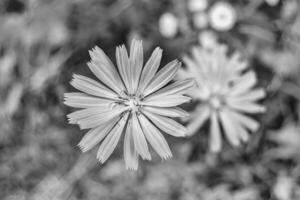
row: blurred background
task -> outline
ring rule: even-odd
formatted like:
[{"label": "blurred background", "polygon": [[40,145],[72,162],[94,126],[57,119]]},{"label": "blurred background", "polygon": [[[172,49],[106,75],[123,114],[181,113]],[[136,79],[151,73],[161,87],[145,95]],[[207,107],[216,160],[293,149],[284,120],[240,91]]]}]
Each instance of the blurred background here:
[{"label": "blurred background", "polygon": [[[299,121],[300,109],[300,15],[299,2],[295,0],[241,0],[237,1],[199,0],[88,0],[0,0],[0,177],[0,197],[4,200],[97,200],[102,199],[157,200],[300,200],[300,125]],[[91,73],[87,68],[86,63],[89,59],[88,50],[98,44],[114,62],[115,46],[124,43],[128,45],[132,38],[143,39],[145,58],[149,56],[154,47],[159,46],[164,50],[163,64],[176,58],[181,59],[193,45],[199,44],[206,48],[218,41],[227,44],[231,50],[240,51],[249,64],[250,68],[256,71],[259,79],[259,86],[267,90],[267,98],[262,102],[267,108],[267,112],[257,117],[261,125],[259,131],[252,134],[249,142],[236,150],[227,144],[220,154],[210,154],[207,147],[208,140],[206,128],[202,129],[189,139],[167,138],[174,155],[173,159],[162,162],[158,157],[154,157],[152,162],[142,161],[137,172],[125,170],[121,143],[108,161],[103,165],[97,162],[95,151],[82,154],[77,146],[84,133],[76,125],[68,125],[65,115],[73,110],[63,105],[63,92],[74,91],[70,86],[69,82],[73,73],[78,73],[91,77]],[[186,104],[185,108],[190,110],[194,107]]]}]

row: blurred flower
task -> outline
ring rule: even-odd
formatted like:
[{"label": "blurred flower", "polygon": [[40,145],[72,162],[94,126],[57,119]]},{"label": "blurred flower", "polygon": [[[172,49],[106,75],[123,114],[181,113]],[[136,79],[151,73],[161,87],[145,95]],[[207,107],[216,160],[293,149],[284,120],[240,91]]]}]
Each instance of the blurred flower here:
[{"label": "blurred flower", "polygon": [[276,6],[278,4],[280,0],[265,0],[266,3],[270,6]]},{"label": "blurred flower", "polygon": [[300,49],[296,49],[293,51],[289,49],[280,50],[276,50],[268,48],[266,48],[261,51],[259,51],[258,55],[262,62],[266,64],[267,67],[271,68],[278,76],[283,77],[289,77],[293,76],[298,75],[300,63],[299,58],[298,60],[300,53]]},{"label": "blurred flower", "polygon": [[206,0],[188,0],[187,5],[188,9],[192,12],[196,12],[203,11],[208,7],[208,1]]},{"label": "blurred flower", "polygon": [[286,176],[288,175],[284,172],[280,172],[277,178],[277,180],[273,188],[273,192],[276,198],[276,199],[281,200],[291,200],[293,187],[294,186],[294,182],[292,178],[293,177]]},{"label": "blurred flower", "polygon": [[194,14],[193,19],[194,26],[199,29],[203,29],[207,27],[208,25],[208,17],[206,12],[198,12]]},{"label": "blurred flower", "polygon": [[237,19],[236,12],[232,5],[230,3],[222,1],[215,3],[211,8],[209,12],[209,18],[211,27],[218,31],[227,31],[233,28],[234,24],[235,24]]},{"label": "blurred flower", "polygon": [[22,84],[18,83],[17,83],[13,85],[13,86],[10,90],[9,94],[7,96],[5,104],[3,109],[1,109],[6,115],[10,116],[14,114],[17,110],[20,104],[21,98],[24,92],[24,87]]},{"label": "blurred flower", "polygon": [[198,37],[199,43],[200,43],[202,47],[207,48],[212,48],[217,45],[217,34],[216,36],[215,32],[208,30],[204,31],[203,31],[199,33]]},{"label": "blurred flower", "polygon": [[161,16],[159,20],[159,30],[161,34],[165,37],[170,38],[174,37],[177,34],[178,30],[178,20],[174,14],[168,12],[161,15]]},{"label": "blurred flower", "polygon": [[203,191],[203,199],[208,200],[221,200],[219,199],[226,200],[255,200],[259,199],[259,197],[258,193],[255,189],[250,187],[248,188],[242,188],[238,190],[234,191],[231,191],[230,186],[227,184],[221,184],[211,189],[209,188]]},{"label": "blurred flower", "polygon": [[37,186],[33,194],[30,199],[34,200],[38,200],[42,199],[45,200],[62,199],[67,198],[63,196],[69,196],[65,194],[69,191],[70,185],[66,180],[57,175],[52,175],[50,176],[46,176]]},{"label": "blurred flower", "polygon": [[96,157],[103,163],[109,158],[116,146],[120,138],[123,131],[125,131],[124,146],[124,155],[126,168],[133,169],[137,169],[139,155],[144,159],[151,160],[146,139],[147,139],[156,152],[164,159],[171,157],[172,155],[168,145],[161,133],[159,129],[169,134],[180,138],[186,134],[186,128],[168,117],[178,117],[187,116],[186,112],[176,106],[188,101],[192,98],[182,95],[195,84],[192,79],[180,81],[167,85],[173,78],[181,65],[176,59],[157,72],[159,67],[162,55],[162,50],[157,47],[143,68],[143,49],[141,41],[132,40],[129,57],[124,45],[116,48],[117,70],[111,61],[100,48],[97,47],[90,52],[91,60],[88,65],[91,70],[101,82],[101,83],[84,76],[78,75],[74,75],[71,85],[84,93],[65,93],[65,104],[74,107],[84,109],[68,114],[69,122],[73,124],[79,124],[81,129],[92,129],[84,136],[79,145],[83,152],[88,151],[103,140]]},{"label": "blurred flower", "polygon": [[6,53],[0,58],[0,88],[4,88],[12,81],[11,79],[13,72],[15,66],[17,61],[17,56],[15,52],[14,51],[10,51]]},{"label": "blurred flower", "polygon": [[296,16],[299,10],[299,4],[297,0],[292,0],[288,1],[284,1],[283,4],[283,5],[281,9],[281,17],[284,19],[289,19],[293,17],[294,16]]},{"label": "blurred flower", "polygon": [[268,151],[266,154],[267,157],[281,159],[293,159],[300,160],[300,154],[299,156],[300,148],[300,142],[299,144],[300,138],[300,127],[295,125],[296,124],[288,124],[279,130],[275,132],[271,132],[271,136],[270,134],[269,137],[270,139],[278,144],[278,147],[276,147]]},{"label": "blurred flower", "polygon": [[193,118],[188,127],[190,135],[195,133],[207,119],[210,119],[210,150],[214,152],[220,151],[221,147],[221,132],[220,123],[222,126],[226,137],[233,146],[239,146],[241,141],[246,142],[249,137],[247,130],[256,131],[260,124],[246,115],[246,113],[254,114],[265,111],[265,107],[254,102],[265,97],[265,91],[262,89],[252,89],[257,82],[255,74],[252,70],[243,73],[247,68],[247,63],[240,60],[240,54],[236,52],[230,57],[227,56],[227,48],[223,45],[218,45],[211,49],[206,49],[199,47],[192,48],[192,58],[185,55],[184,59],[187,69],[180,72],[181,76],[186,77],[195,77],[197,82],[198,88],[196,88],[192,95],[201,102],[195,111]]}]

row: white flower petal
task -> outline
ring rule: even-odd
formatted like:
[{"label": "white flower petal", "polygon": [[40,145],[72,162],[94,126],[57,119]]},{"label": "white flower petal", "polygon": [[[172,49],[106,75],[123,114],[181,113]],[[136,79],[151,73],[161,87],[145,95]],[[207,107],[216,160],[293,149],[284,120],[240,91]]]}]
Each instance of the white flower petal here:
[{"label": "white flower petal", "polygon": [[73,77],[73,79],[70,84],[77,89],[81,91],[91,95],[96,96],[107,98],[117,99],[118,97],[118,95],[105,86],[100,83],[89,78],[84,76],[74,74]]},{"label": "white flower petal", "polygon": [[137,117],[136,113],[133,113],[132,116],[132,121],[133,133],[134,144],[137,151],[141,156],[142,158],[147,160],[151,160],[151,155],[150,155],[147,142],[140,124]]},{"label": "white flower petal", "polygon": [[87,132],[81,140],[78,145],[82,151],[83,152],[89,151],[90,150],[96,145],[102,141],[103,139],[109,132],[119,119],[119,117],[117,117],[112,120],[102,125],[92,129]]},{"label": "white flower petal", "polygon": [[138,95],[141,94],[152,79],[157,71],[159,67],[161,60],[162,55],[162,51],[158,46],[153,52],[151,56],[145,65],[145,66],[142,72],[139,84],[137,93]]},{"label": "white flower petal", "polygon": [[188,131],[188,135],[191,135],[197,132],[198,130],[204,123],[209,117],[210,113],[210,110],[208,106],[200,106],[195,112],[194,116],[191,121],[187,126]]},{"label": "white flower petal", "polygon": [[104,83],[118,93],[120,93],[120,91],[124,91],[125,89],[124,85],[114,65],[111,61],[106,55],[100,48],[96,46],[93,50],[94,51],[89,51],[89,53],[92,59],[92,62],[99,68],[96,72],[98,73],[93,73]]},{"label": "white flower petal", "polygon": [[261,89],[255,89],[250,91],[249,91],[245,93],[244,94],[231,96],[229,95],[227,98],[233,101],[243,102],[247,102],[256,101],[261,99],[265,97],[266,95],[266,94],[265,90]]},{"label": "white flower petal", "polygon": [[87,63],[87,64],[89,68],[97,78],[107,86],[114,91],[119,94],[121,94],[123,93],[121,92],[125,90],[123,83],[118,81],[119,75],[117,74],[113,74],[109,71],[108,71],[106,66],[104,64],[97,60],[92,60],[92,61]]},{"label": "white flower petal", "polygon": [[225,66],[227,69],[227,71],[234,75],[241,73],[241,72],[247,68],[248,68],[248,63],[244,61],[241,60],[241,54],[238,52],[234,52],[230,57],[228,61]]},{"label": "white flower petal", "polygon": [[235,146],[239,146],[240,145],[240,141],[238,133],[234,123],[231,118],[229,114],[228,116],[227,110],[220,110],[219,112],[220,120],[222,124],[226,138],[227,138],[231,145]]},{"label": "white flower petal", "polygon": [[258,113],[265,112],[266,110],[265,106],[254,103],[242,102],[231,101],[227,101],[228,106],[233,109],[239,111],[247,113]]},{"label": "white flower petal", "polygon": [[80,128],[83,129],[93,128],[102,124],[112,119],[117,116],[122,114],[125,111],[129,109],[126,107],[117,106],[115,108],[104,111],[106,112],[101,112],[79,120],[78,119],[77,124],[79,124]]},{"label": "white flower petal", "polygon": [[88,108],[79,110],[71,113],[67,115],[67,116],[71,123],[72,122],[77,123],[79,120],[96,115],[100,113],[103,113],[109,111],[108,107],[104,105],[101,105],[103,106]]},{"label": "white flower petal", "polygon": [[106,107],[113,104],[113,101],[106,99],[96,97],[85,94],[85,93],[74,92],[72,93],[65,93],[64,96],[64,104],[73,107],[78,108],[82,108],[97,107],[106,106]]},{"label": "white flower petal", "polygon": [[133,137],[133,133],[134,134],[131,120],[129,120],[127,124],[127,126],[124,139],[124,157],[126,169],[130,169],[137,170],[138,166],[138,154],[135,148]]},{"label": "white flower petal", "polygon": [[146,96],[156,91],[165,85],[172,80],[175,76],[177,72],[181,65],[181,63],[176,60],[173,61],[169,63],[160,70],[150,82],[149,84],[142,93],[143,93],[144,96]]},{"label": "white flower petal", "polygon": [[107,68],[107,70],[111,70],[111,73],[114,74],[116,73],[114,72],[118,72],[115,69],[114,64],[112,62],[107,56],[102,49],[97,46],[95,46],[95,48],[91,51],[89,51],[90,57],[91,55],[92,60],[98,60],[104,64]]},{"label": "white flower petal", "polygon": [[168,134],[177,137],[185,137],[187,133],[187,129],[183,126],[177,122],[169,118],[151,113],[144,110],[141,111],[157,126],[157,127]]},{"label": "white flower petal", "polygon": [[195,80],[191,78],[190,79],[186,79],[181,81],[177,81],[165,87],[150,95],[148,96],[163,96],[175,94],[182,94],[187,93],[188,89],[192,88],[195,84]]},{"label": "white flower petal", "polygon": [[132,68],[133,73],[132,80],[133,88],[133,92],[136,92],[141,74],[143,66],[143,50],[142,41],[133,40],[131,44],[130,51],[130,64]]},{"label": "white flower petal", "polygon": [[251,118],[243,114],[241,114],[238,112],[233,111],[229,110],[227,110],[227,113],[234,119],[242,125],[248,129],[254,132],[255,131],[257,131],[259,127],[259,123],[255,120],[254,120]]},{"label": "white flower petal", "polygon": [[118,69],[125,85],[127,89],[129,94],[132,94],[133,92],[132,81],[131,83],[132,77],[131,75],[132,71],[131,66],[130,66],[128,54],[126,49],[124,45],[123,45],[116,48],[116,57]]},{"label": "white flower petal", "polygon": [[216,113],[214,112],[213,111],[210,117],[210,128],[209,143],[209,147],[211,152],[220,152],[222,145],[222,139],[220,127],[218,120],[218,117]]},{"label": "white flower petal", "polygon": [[191,97],[189,97],[181,95],[169,95],[162,98],[158,97],[158,99],[156,96],[147,98],[142,102],[140,103],[143,105],[159,107],[172,107],[177,106],[184,103],[191,101]]},{"label": "white flower petal", "polygon": [[250,89],[257,83],[257,79],[255,73],[252,71],[250,71],[246,73],[238,78],[235,82],[235,84],[231,89],[229,93],[231,95],[238,95],[242,94],[246,92]]},{"label": "white flower petal", "polygon": [[110,156],[114,150],[117,144],[124,129],[129,114],[127,112],[114,127],[107,136],[101,144],[97,153],[97,159],[102,163],[104,163]]},{"label": "white flower petal", "polygon": [[165,139],[160,132],[145,116],[141,114],[138,117],[144,133],[147,139],[156,152],[160,155],[161,158],[166,159],[172,157],[172,154],[168,144]]},{"label": "white flower petal", "polygon": [[249,134],[247,130],[243,127],[242,126],[240,123],[236,122],[236,127],[239,134],[240,138],[242,141],[243,142],[247,142],[249,139]]},{"label": "white flower petal", "polygon": [[[200,68],[201,68],[194,60],[187,56],[185,56],[184,55],[183,60],[186,66],[186,69],[183,71],[185,71],[190,75],[186,76],[185,77],[185,78],[189,78],[191,77],[196,78],[196,77],[200,79],[202,78],[203,74]],[[181,69],[182,71],[182,68],[180,68],[179,71],[179,73]],[[201,73],[198,72],[201,71]]]},{"label": "white flower petal", "polygon": [[144,106],[143,109],[149,112],[151,112],[155,114],[164,116],[169,117],[188,117],[189,115],[189,113],[178,107],[165,108],[161,107]]}]

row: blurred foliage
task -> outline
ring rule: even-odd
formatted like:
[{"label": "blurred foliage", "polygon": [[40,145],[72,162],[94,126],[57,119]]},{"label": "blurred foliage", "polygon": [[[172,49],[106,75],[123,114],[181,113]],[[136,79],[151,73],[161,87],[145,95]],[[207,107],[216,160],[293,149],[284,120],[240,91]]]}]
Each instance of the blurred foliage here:
[{"label": "blurred foliage", "polygon": [[[193,24],[193,13],[187,9],[187,1],[175,0],[152,1],[148,0],[89,0],[1,0],[0,5],[0,159],[0,199],[10,200],[36,199],[40,200],[85,199],[129,199],[228,200],[257,200],[261,199],[296,200],[300,198],[300,133],[299,129],[300,99],[300,61],[300,13],[298,0],[267,1],[262,0],[228,1],[236,11],[237,19],[233,28],[227,31],[216,31],[210,26],[200,29],[195,28]],[[73,72],[92,76],[85,65],[88,60],[88,50],[98,44],[114,61],[114,49],[116,45],[129,42],[133,38],[142,39],[147,56],[153,47],[159,46],[165,49],[163,63],[175,58],[180,58],[193,45],[198,43],[198,35],[208,30],[214,34],[217,40],[227,44],[233,49],[241,51],[259,77],[259,84],[267,90],[268,95],[264,102],[268,109],[264,115],[257,117],[262,124],[261,129],[252,135],[249,143],[238,149],[234,149],[228,145],[219,155],[212,154],[205,148],[207,143],[207,132],[202,130],[191,138],[177,140],[167,137],[175,157],[171,160],[161,162],[157,157],[152,163],[143,162],[137,172],[126,171],[123,165],[120,146],[111,159],[102,166],[96,160],[94,151],[82,154],[76,146],[83,134],[76,126],[67,125],[65,115],[72,110],[62,105],[63,93],[72,90],[68,83]],[[178,19],[178,33],[171,38],[165,38],[159,31],[159,18],[166,12],[172,13]],[[206,13],[217,0],[208,2]],[[193,109],[193,105],[187,105],[187,109]]]}]

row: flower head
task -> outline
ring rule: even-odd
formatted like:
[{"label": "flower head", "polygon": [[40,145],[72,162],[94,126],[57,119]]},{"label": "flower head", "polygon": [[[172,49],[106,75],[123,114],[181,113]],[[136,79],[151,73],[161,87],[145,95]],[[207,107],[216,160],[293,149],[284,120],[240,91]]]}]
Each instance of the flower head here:
[{"label": "flower head", "polygon": [[184,56],[184,61],[187,66],[187,70],[182,70],[181,75],[185,77],[195,77],[198,86],[193,93],[201,102],[196,110],[194,117],[188,128],[191,134],[196,132],[206,120],[210,119],[210,150],[216,152],[221,150],[221,125],[229,142],[234,146],[238,146],[242,141],[245,142],[249,139],[248,130],[255,131],[259,128],[259,123],[246,115],[265,111],[265,107],[254,102],[264,97],[265,93],[263,89],[253,89],[257,81],[256,77],[254,72],[249,70],[245,72],[247,69],[247,64],[241,61],[239,53],[235,53],[229,57],[227,55],[227,48],[222,45],[217,45],[213,48],[209,49],[205,49],[198,47],[193,48],[192,53],[192,57]]},{"label": "flower head", "polygon": [[129,56],[124,45],[117,47],[116,51],[117,69],[114,65],[101,49],[97,47],[90,51],[91,60],[88,64],[89,68],[101,82],[96,81],[84,76],[78,75],[74,75],[71,85],[82,92],[75,93],[65,93],[65,104],[74,107],[82,109],[68,115],[70,123],[79,125],[81,129],[90,129],[79,143],[79,146],[83,152],[90,150],[96,145],[101,142],[97,155],[98,160],[103,163],[107,160],[114,150],[123,132],[125,133],[124,140],[124,156],[126,168],[137,169],[138,165],[138,157],[149,160],[151,159],[147,143],[149,142],[156,152],[164,159],[171,157],[172,155],[168,145],[161,132],[162,131],[174,136],[179,137],[186,135],[186,128],[170,118],[186,116],[186,112],[176,106],[181,104],[190,100],[190,97],[184,96],[185,91],[194,85],[194,81],[190,79],[167,84],[173,79],[181,64],[176,60],[172,61],[158,71],[162,55],[162,50],[157,47],[143,67],[143,51],[142,42],[133,40],[131,44]]},{"label": "flower head", "polygon": [[167,12],[162,15],[161,16],[158,23],[160,33],[165,37],[168,38],[173,38],[177,34],[178,30],[179,23],[177,17],[173,14],[169,12]]},{"label": "flower head", "polygon": [[192,12],[196,12],[203,11],[208,7],[208,0],[188,0],[187,4],[187,8]]},{"label": "flower head", "polygon": [[209,15],[210,23],[211,27],[218,31],[227,31],[233,28],[234,24],[235,24],[237,19],[236,12],[232,5],[230,3],[223,1],[222,1],[215,3],[210,9]]},{"label": "flower head", "polygon": [[198,40],[202,47],[205,48],[209,49],[214,47],[217,43],[218,42],[218,38],[214,31],[208,30],[207,30],[200,32],[198,35]]},{"label": "flower head", "polygon": [[195,13],[193,17],[193,21],[195,28],[200,29],[205,29],[208,25],[208,17],[206,12],[199,12]]}]

